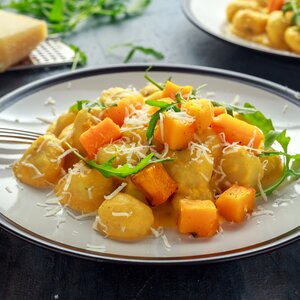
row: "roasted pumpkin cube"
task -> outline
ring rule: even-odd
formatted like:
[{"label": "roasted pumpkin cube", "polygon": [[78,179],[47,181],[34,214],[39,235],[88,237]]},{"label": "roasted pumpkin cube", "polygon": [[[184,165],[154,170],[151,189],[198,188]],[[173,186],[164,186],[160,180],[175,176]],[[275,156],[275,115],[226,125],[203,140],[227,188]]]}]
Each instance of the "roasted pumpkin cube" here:
[{"label": "roasted pumpkin cube", "polygon": [[238,223],[242,222],[245,218],[247,213],[251,213],[253,210],[255,202],[255,196],[256,192],[254,188],[248,188],[235,184],[228,189],[220,195],[216,202],[216,205],[219,213],[228,221],[232,221]]},{"label": "roasted pumpkin cube", "polygon": [[102,118],[105,119],[106,117],[111,118],[114,122],[120,126],[122,126],[127,112],[129,113],[133,111],[135,109],[141,109],[144,103],[144,98],[140,95],[132,95],[125,97],[119,101],[118,101],[116,106],[111,106],[105,109],[104,114],[103,112]]},{"label": "roasted pumpkin cube", "polygon": [[200,237],[209,237],[215,234],[219,227],[219,219],[216,207],[212,200],[195,200],[181,199],[179,202],[179,211],[178,228],[179,232],[185,234],[190,233],[195,234]]},{"label": "roasted pumpkin cube", "polygon": [[221,106],[217,106],[213,107],[213,113],[216,118],[217,116],[222,114],[227,113],[227,111],[225,107]]},{"label": "roasted pumpkin cube", "polygon": [[154,135],[155,139],[162,143],[162,144],[167,143],[171,151],[172,150],[181,150],[187,148],[188,144],[192,139],[196,129],[195,123],[192,117],[184,119],[185,118],[177,118],[175,113],[167,112],[163,114],[163,130],[161,127],[161,122],[159,121],[156,127]]},{"label": "roasted pumpkin cube", "polygon": [[182,109],[187,111],[188,114],[194,117],[196,121],[195,122],[196,126],[199,131],[203,131],[209,127],[213,120],[213,107],[210,101],[205,99],[195,99],[197,100],[192,100],[184,102],[182,105]]},{"label": "roasted pumpkin cube", "polygon": [[186,99],[187,97],[191,92],[193,88],[192,86],[181,86],[177,85],[172,82],[168,80],[165,85],[164,89],[162,92],[163,97],[169,97],[175,100],[176,98],[176,94],[179,93],[180,93],[182,97]]},{"label": "roasted pumpkin cube", "polygon": [[230,143],[237,142],[243,145],[248,145],[255,148],[259,147],[264,137],[263,133],[258,127],[236,118],[228,114],[222,114],[216,117],[215,117],[211,125],[212,129],[218,134],[224,132],[226,141]]},{"label": "roasted pumpkin cube", "polygon": [[146,197],[150,204],[154,206],[159,205],[167,201],[170,196],[177,190],[177,183],[170,177],[161,163],[155,163],[148,166],[138,173],[132,176],[131,180],[143,193]]}]

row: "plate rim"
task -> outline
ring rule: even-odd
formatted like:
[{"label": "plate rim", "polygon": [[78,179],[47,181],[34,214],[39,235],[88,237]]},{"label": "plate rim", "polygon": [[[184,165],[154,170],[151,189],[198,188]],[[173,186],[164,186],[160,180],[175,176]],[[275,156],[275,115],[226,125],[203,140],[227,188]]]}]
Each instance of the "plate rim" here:
[{"label": "plate rim", "polygon": [[[300,59],[300,55],[292,55],[287,52],[288,53],[283,52],[279,53],[280,50],[270,48],[268,52],[268,48],[265,50],[258,48],[255,47],[250,44],[248,45],[234,42],[234,41],[227,39],[220,34],[220,35],[217,34],[210,30],[206,27],[202,25],[201,27],[201,23],[194,17],[194,15],[191,9],[191,4],[193,0],[181,0],[181,7],[184,14],[189,21],[197,28],[201,30],[211,36],[227,43],[233,45],[240,47],[242,47],[256,52],[265,54],[269,55],[273,55],[288,59]],[[243,40],[246,41],[248,40]]]},{"label": "plate rim", "polygon": [[[106,253],[101,253],[64,244],[32,232],[14,222],[0,212],[0,226],[11,234],[38,246],[57,252],[77,257],[99,261],[140,264],[185,264],[206,263],[230,261],[272,251],[287,245],[300,239],[300,226],[272,239],[253,245],[224,252],[194,256],[168,257],[153,258],[137,256],[125,256]],[[236,81],[274,94],[283,98],[288,101],[300,107],[300,93],[276,83],[260,78],[245,74],[222,69],[178,64],[154,64],[152,71],[194,74],[204,75]],[[19,100],[28,95],[53,85],[95,75],[101,75],[126,72],[143,72],[150,66],[147,64],[129,64],[127,65],[119,64],[93,68],[90,68],[58,74],[32,82],[9,93],[0,98],[0,111],[2,111]]]}]

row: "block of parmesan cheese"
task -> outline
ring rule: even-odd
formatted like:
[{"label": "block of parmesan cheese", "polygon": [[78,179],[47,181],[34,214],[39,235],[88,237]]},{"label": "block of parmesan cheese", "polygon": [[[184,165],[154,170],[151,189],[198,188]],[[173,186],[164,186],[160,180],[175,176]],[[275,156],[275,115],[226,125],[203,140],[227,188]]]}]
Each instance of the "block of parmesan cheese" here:
[{"label": "block of parmesan cheese", "polygon": [[47,37],[47,26],[45,22],[29,17],[1,10],[0,11],[0,72],[4,71],[11,66],[21,61],[26,58],[33,49],[41,42]]}]

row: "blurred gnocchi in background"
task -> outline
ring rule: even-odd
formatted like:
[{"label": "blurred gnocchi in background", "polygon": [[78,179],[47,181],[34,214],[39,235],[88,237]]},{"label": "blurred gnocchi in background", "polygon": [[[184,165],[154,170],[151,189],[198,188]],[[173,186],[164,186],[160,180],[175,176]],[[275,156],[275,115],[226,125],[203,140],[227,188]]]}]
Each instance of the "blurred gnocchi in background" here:
[{"label": "blurred gnocchi in background", "polygon": [[230,32],[244,39],[272,48],[282,50],[291,51],[300,55],[300,0],[234,0],[228,5],[226,10],[227,18],[230,24],[229,27]]}]

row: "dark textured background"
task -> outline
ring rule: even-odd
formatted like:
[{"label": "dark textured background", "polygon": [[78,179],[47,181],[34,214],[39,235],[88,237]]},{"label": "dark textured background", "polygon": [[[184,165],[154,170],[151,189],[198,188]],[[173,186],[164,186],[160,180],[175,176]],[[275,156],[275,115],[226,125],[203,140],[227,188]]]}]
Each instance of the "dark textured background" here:
[{"label": "dark textured background", "polygon": [[[74,299],[248,299],[300,299],[300,241],[270,253],[236,261],[215,264],[188,266],[141,266],[109,264],[78,259],[40,248],[13,236],[0,229],[0,299]],[[117,24],[101,26],[94,24],[92,28],[84,29],[71,37],[67,38],[68,42],[80,46],[88,55],[90,67],[122,62],[126,51],[119,50],[117,54],[108,53],[108,48],[112,45],[127,42],[133,42],[161,50],[166,56],[163,62],[208,66],[232,70],[258,76],[284,85],[299,91],[299,60],[283,58],[258,53],[214,39],[196,28],[187,21],[182,12],[178,0],[153,0],[152,4],[142,16]],[[0,96],[37,79],[68,71],[67,67],[58,69],[10,72],[0,75]],[[138,55],[133,62],[144,62],[145,58]]]}]

